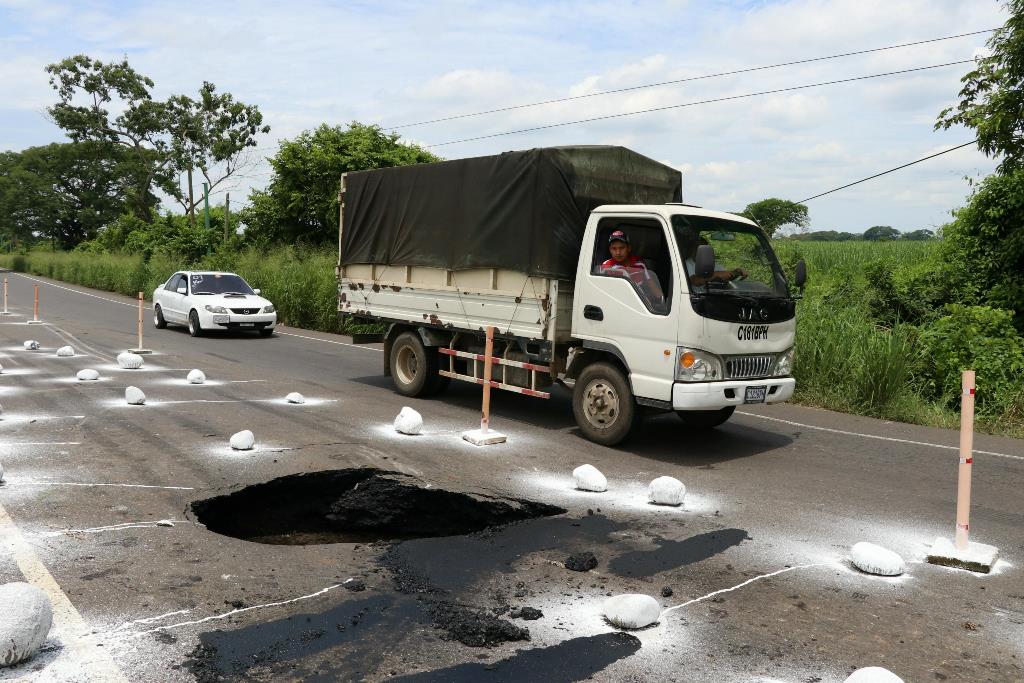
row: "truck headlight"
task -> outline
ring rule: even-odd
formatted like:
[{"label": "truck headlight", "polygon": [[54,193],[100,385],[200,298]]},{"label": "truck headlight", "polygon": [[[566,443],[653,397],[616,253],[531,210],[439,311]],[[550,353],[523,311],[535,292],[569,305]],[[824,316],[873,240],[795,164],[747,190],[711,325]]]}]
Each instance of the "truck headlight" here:
[{"label": "truck headlight", "polygon": [[275,307],[272,305],[268,305],[263,308],[262,313],[268,314],[271,313],[275,313],[276,311]]},{"label": "truck headlight", "polygon": [[722,365],[719,357],[705,351],[683,347],[678,347],[675,380],[685,382],[699,382],[720,380],[723,376]]},{"label": "truck headlight", "polygon": [[204,307],[207,312],[218,314],[224,314],[228,313],[227,309],[223,306],[217,306],[205,305]]},{"label": "truck headlight", "polygon": [[795,346],[778,355],[773,371],[773,375],[778,376],[787,376],[792,374],[795,350]]}]

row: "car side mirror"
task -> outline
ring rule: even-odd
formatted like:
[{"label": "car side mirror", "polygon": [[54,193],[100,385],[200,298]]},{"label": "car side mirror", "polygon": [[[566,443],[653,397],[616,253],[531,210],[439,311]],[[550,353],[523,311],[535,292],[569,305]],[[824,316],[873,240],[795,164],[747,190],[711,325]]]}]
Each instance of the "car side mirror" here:
[{"label": "car side mirror", "polygon": [[715,261],[714,249],[709,245],[700,245],[697,249],[695,260],[695,274],[703,278],[709,278],[714,273]]},{"label": "car side mirror", "polygon": [[184,286],[179,286],[176,291],[178,294],[185,295],[187,294],[187,288]]},{"label": "car side mirror", "polygon": [[797,288],[803,288],[807,279],[807,270],[805,261],[802,259],[795,264],[795,279],[794,283]]},{"label": "car side mirror", "polygon": [[254,291],[255,295],[261,295],[261,290],[260,288],[256,288],[252,291]]}]

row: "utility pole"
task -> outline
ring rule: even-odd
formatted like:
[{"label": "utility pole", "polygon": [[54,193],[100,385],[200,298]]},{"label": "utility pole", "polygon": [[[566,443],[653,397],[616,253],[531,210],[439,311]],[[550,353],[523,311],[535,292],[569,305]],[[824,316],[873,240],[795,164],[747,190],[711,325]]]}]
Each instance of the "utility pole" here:
[{"label": "utility pole", "polygon": [[189,215],[192,228],[196,228],[195,207],[193,185],[193,173],[191,164],[190,164],[187,171],[188,192],[189,202]]},{"label": "utility pole", "polygon": [[224,223],[224,243],[227,243],[229,239],[230,219],[230,194],[228,191],[225,198]]},{"label": "utility pole", "polygon": [[204,210],[205,218],[204,216],[205,227],[208,231],[210,228],[209,195],[209,188],[208,183],[204,182],[203,184],[204,200]]}]

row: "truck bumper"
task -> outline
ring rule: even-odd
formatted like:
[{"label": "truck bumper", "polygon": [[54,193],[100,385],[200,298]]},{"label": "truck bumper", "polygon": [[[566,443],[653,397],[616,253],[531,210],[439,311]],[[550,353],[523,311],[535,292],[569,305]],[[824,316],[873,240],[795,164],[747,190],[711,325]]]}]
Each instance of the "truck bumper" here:
[{"label": "truck bumper", "polygon": [[764,403],[774,403],[786,401],[792,396],[795,388],[795,379],[790,377],[764,379],[699,383],[674,383],[672,393],[672,405],[674,410],[712,410],[744,404],[747,387],[766,387]]}]

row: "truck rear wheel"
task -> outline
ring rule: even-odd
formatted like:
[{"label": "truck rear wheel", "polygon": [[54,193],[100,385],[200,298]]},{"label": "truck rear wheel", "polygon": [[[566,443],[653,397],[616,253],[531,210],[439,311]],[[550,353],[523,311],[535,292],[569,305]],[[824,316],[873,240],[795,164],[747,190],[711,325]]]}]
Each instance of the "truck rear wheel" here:
[{"label": "truck rear wheel", "polygon": [[598,362],[587,366],[576,379],[573,395],[573,410],[577,424],[587,439],[606,446],[613,446],[623,442],[631,436],[640,421],[640,413],[627,379],[619,368],[607,362]]},{"label": "truck rear wheel", "polygon": [[397,337],[391,347],[390,361],[390,371],[395,388],[402,395],[413,397],[434,394],[447,386],[447,378],[438,375],[439,363],[437,349],[425,347],[417,332],[404,332]]},{"label": "truck rear wheel", "polygon": [[729,406],[718,410],[698,411],[675,411],[681,420],[688,426],[700,429],[710,429],[719,426],[728,420],[733,414],[735,410],[735,406]]}]

